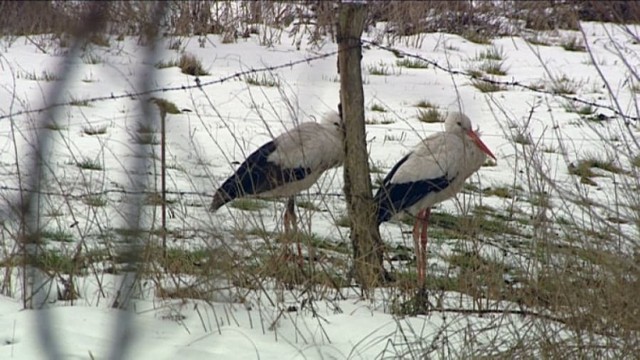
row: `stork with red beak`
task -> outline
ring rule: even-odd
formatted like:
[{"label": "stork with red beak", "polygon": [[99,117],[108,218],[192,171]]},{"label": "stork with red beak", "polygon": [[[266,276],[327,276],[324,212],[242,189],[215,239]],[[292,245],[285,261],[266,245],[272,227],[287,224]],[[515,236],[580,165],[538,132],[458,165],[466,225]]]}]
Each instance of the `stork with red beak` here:
[{"label": "stork with red beak", "polygon": [[444,125],[446,130],[427,137],[397,163],[386,176],[374,199],[378,206],[377,217],[378,224],[385,222],[402,213],[406,213],[416,217],[413,230],[414,245],[417,253],[417,271],[420,287],[424,287],[427,246],[427,230],[431,207],[456,195],[463,187],[464,181],[480,168],[488,156],[496,160],[495,156],[483,142],[472,128],[470,119],[462,113],[454,112],[447,115]]}]

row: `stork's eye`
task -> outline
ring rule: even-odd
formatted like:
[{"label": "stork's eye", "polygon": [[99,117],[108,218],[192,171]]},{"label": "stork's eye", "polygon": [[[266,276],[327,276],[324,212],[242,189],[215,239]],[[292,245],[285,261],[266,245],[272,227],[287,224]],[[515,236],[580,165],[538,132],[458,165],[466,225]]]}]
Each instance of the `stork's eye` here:
[{"label": "stork's eye", "polygon": [[461,121],[458,121],[457,124],[458,126],[462,127],[462,125]]}]

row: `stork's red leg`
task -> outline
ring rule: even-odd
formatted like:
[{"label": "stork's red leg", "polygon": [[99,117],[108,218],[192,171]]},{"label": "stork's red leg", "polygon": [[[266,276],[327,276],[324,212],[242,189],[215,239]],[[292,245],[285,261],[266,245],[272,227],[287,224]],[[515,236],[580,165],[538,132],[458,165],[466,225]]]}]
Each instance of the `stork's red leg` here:
[{"label": "stork's red leg", "polygon": [[[295,212],[295,197],[290,197],[287,203],[285,213],[285,228],[286,236],[292,236],[296,239],[296,243],[298,255],[298,264],[301,268],[303,265],[303,259],[302,250],[299,237],[298,238],[297,220],[297,216]],[[293,229],[293,234],[289,233]],[[290,239],[290,237],[287,238]]]},{"label": "stork's red leg", "polygon": [[302,246],[300,243],[300,238],[298,235],[298,217],[296,214],[296,201],[294,197],[290,197],[287,203],[287,210],[290,214],[291,220],[293,227],[293,232],[296,239],[296,246],[298,249],[298,265],[302,266],[304,259],[302,256]]},{"label": "stork's red leg", "polygon": [[420,222],[420,212],[417,218],[415,222],[414,221],[413,234],[414,247],[416,254],[416,266],[418,281],[422,278],[421,272],[423,268],[421,256],[420,246],[420,242],[419,240],[421,237],[420,231],[421,227]]},{"label": "stork's red leg", "polygon": [[424,286],[424,284],[427,262],[427,256],[428,234],[428,225],[430,214],[431,208],[427,208],[422,211],[422,215],[421,224],[422,222],[421,236],[420,241],[421,239],[422,262],[423,266],[422,271],[422,277],[421,286]]},{"label": "stork's red leg", "polygon": [[424,287],[425,277],[426,259],[428,238],[427,236],[428,222],[430,214],[430,207],[422,210],[418,213],[416,221],[414,224],[414,243],[416,247],[417,257],[417,270],[418,280],[420,287]]}]

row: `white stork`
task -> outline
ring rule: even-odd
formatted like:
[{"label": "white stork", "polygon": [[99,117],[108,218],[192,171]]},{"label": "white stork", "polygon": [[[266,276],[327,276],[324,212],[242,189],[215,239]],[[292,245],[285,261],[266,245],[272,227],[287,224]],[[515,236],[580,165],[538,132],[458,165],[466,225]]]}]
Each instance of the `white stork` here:
[{"label": "white stork", "polygon": [[[296,226],[295,202],[294,198],[296,194],[309,188],[317,181],[324,171],[342,165],[344,155],[343,142],[342,120],[340,114],[334,111],[326,114],[320,123],[312,122],[306,122],[280,135],[263,145],[249,156],[237,169],[220,187],[216,192],[209,209],[213,212],[234,199],[245,197],[257,197],[262,198],[289,197],[284,216],[285,233],[289,232],[292,225]],[[302,260],[302,251],[299,241],[297,244],[299,259]]]},{"label": "white stork", "polygon": [[465,180],[480,168],[488,155],[495,160],[495,156],[481,140],[473,129],[469,118],[461,112],[451,112],[445,120],[445,131],[434,134],[426,138],[396,164],[386,176],[374,199],[378,206],[377,217],[378,224],[388,221],[397,214],[406,213],[417,217],[413,230],[414,245],[417,253],[417,270],[420,287],[424,286],[428,220],[432,206],[452,197],[462,189]]}]

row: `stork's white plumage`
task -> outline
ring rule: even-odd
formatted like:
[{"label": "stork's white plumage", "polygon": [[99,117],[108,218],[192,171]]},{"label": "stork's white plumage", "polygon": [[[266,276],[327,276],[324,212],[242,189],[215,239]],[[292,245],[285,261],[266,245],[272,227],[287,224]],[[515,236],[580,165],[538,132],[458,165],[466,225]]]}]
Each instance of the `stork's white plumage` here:
[{"label": "stork's white plumage", "polygon": [[495,160],[495,156],[481,140],[472,128],[470,119],[462,113],[452,111],[445,120],[445,131],[437,133],[426,138],[396,164],[385,178],[375,197],[378,208],[377,219],[379,224],[389,220],[403,212],[417,217],[413,231],[414,241],[417,253],[418,278],[422,287],[424,283],[424,272],[426,253],[428,220],[432,206],[452,197],[462,189],[465,180],[480,168],[488,155]]},{"label": "stork's white plumage", "polygon": [[[300,192],[310,188],[326,170],[341,165],[344,157],[342,123],[341,116],[336,112],[330,112],[325,115],[320,123],[312,122],[306,122],[278,136],[273,140],[268,142],[252,153],[220,187],[216,192],[213,200],[209,209],[213,212],[234,199],[245,197],[288,197],[289,199],[285,213],[284,223],[286,233],[296,221],[294,206],[294,196]],[[301,254],[299,243],[298,250]]]}]

